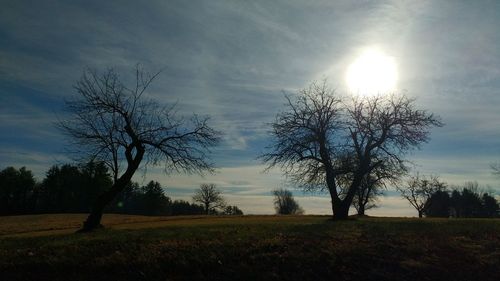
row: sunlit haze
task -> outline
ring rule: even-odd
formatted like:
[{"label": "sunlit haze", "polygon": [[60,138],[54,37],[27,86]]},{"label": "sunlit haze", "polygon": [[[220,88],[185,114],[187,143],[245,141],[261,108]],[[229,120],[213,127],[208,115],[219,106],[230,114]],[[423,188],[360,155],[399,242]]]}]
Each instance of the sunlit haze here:
[{"label": "sunlit haze", "polygon": [[398,75],[396,62],[394,58],[376,49],[369,49],[356,58],[348,67],[346,75],[346,81],[349,89],[352,93],[364,95],[379,94],[387,93],[395,90]]}]

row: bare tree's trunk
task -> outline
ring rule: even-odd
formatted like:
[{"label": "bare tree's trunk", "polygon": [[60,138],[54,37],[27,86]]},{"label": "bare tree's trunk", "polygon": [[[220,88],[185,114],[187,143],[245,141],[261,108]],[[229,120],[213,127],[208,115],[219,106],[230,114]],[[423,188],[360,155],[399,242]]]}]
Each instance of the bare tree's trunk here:
[{"label": "bare tree's trunk", "polygon": [[335,206],[336,206],[338,202],[338,198],[336,198],[332,192],[329,192],[331,197],[331,205],[332,209],[332,213],[334,216],[336,212],[335,209],[336,209]]},{"label": "bare tree's trunk", "polygon": [[365,205],[362,203],[360,203],[358,207],[358,215],[365,215]]},{"label": "bare tree's trunk", "polygon": [[336,204],[334,207],[333,205],[334,209],[333,219],[336,220],[344,220],[348,218],[348,216],[350,204],[346,204],[345,200],[342,201],[338,200],[339,204]]},{"label": "bare tree's trunk", "polygon": [[84,223],[82,229],[78,232],[88,232],[93,230],[97,228],[101,228],[102,227],[101,223],[101,219],[103,214],[104,209],[126,186],[130,179],[126,182],[125,179],[120,178],[110,189],[99,196],[92,209],[91,212]]},{"label": "bare tree's trunk", "polygon": [[365,175],[360,173],[357,177],[354,178],[348,191],[346,197],[342,200],[339,199],[338,202],[337,206],[334,206],[334,214],[333,218],[336,220],[343,220],[348,218],[350,206],[351,206],[356,190],[360,188],[359,187],[361,183],[362,176],[360,175]]},{"label": "bare tree's trunk", "polygon": [[97,228],[102,228],[101,221],[104,209],[121,191],[125,189],[126,186],[130,181],[135,172],[138,168],[144,154],[144,150],[142,147],[138,147],[136,155],[133,159],[129,150],[129,155],[127,155],[128,161],[128,165],[127,169],[123,175],[115,182],[111,188],[99,196],[93,207],[91,212],[84,223],[82,228],[77,232],[89,232]]},{"label": "bare tree's trunk", "polygon": [[335,188],[336,188],[333,180],[328,183],[330,183],[329,188],[331,200],[333,216],[333,220],[340,220],[347,219],[348,217],[348,213],[350,204],[350,202],[346,210],[344,204],[345,200],[341,200],[338,195]]},{"label": "bare tree's trunk", "polygon": [[335,220],[344,220],[348,218],[349,212],[350,207],[352,203],[354,193],[352,192],[343,200],[340,199],[337,195],[332,192],[330,192],[331,200],[332,204],[333,218]]},{"label": "bare tree's trunk", "polygon": [[209,203],[205,203],[205,213],[206,215],[210,215],[210,212]]},{"label": "bare tree's trunk", "polygon": [[422,218],[423,216],[423,211],[422,210],[418,210],[418,214],[419,218]]}]

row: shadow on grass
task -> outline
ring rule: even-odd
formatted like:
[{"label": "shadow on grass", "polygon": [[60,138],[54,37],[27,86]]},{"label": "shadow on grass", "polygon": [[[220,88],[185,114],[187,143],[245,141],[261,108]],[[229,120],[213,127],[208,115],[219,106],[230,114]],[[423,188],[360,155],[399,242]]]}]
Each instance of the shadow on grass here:
[{"label": "shadow on grass", "polygon": [[215,280],[417,280],[498,280],[500,257],[500,221],[464,220],[420,220],[365,218],[342,221],[332,221],[326,217],[277,217],[263,219],[251,218],[246,221],[219,220],[213,224],[173,225],[155,228],[117,230],[108,228],[91,233],[41,237],[0,239],[0,276],[2,280]]}]

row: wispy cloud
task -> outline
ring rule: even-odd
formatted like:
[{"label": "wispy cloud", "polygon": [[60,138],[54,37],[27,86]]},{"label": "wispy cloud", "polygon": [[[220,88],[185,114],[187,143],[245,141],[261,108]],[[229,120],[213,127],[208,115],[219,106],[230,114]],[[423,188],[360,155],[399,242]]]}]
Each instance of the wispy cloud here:
[{"label": "wispy cloud", "polygon": [[[431,142],[408,157],[419,164],[422,171],[441,175],[445,180],[457,183],[468,178],[498,187],[497,180],[489,173],[488,164],[499,159],[500,117],[498,112],[500,80],[499,19],[497,13],[500,5],[495,2],[443,1],[439,2],[363,1],[272,1],[235,2],[231,1],[158,1],[145,3],[134,1],[94,1],[78,2],[56,1],[13,1],[3,4],[0,14],[0,144],[3,148],[0,165],[37,165],[37,171],[45,164],[47,168],[57,160],[65,144],[64,138],[52,125],[63,105],[63,99],[75,94],[72,86],[87,66],[101,70],[115,66],[126,82],[132,81],[132,68],[138,62],[151,71],[164,69],[148,93],[162,103],[178,103],[180,113],[188,115],[194,113],[211,116],[214,127],[225,132],[223,143],[215,152],[214,159],[221,169],[217,175],[204,177],[176,175],[164,176],[154,168],[146,178],[156,179],[168,187],[191,188],[204,181],[213,181],[252,211],[257,213],[259,207],[250,207],[251,196],[262,196],[262,209],[270,212],[268,191],[284,182],[280,171],[261,175],[262,164],[255,158],[269,142],[267,124],[283,106],[283,90],[292,94],[313,80],[325,78],[340,92],[345,92],[345,72],[350,62],[366,47],[377,46],[396,59],[399,71],[398,88],[416,97],[419,105],[442,116],[446,126],[433,131]],[[310,210],[316,210],[314,200],[328,200],[322,197],[301,198]],[[373,211],[406,214],[403,208],[383,207]]]}]

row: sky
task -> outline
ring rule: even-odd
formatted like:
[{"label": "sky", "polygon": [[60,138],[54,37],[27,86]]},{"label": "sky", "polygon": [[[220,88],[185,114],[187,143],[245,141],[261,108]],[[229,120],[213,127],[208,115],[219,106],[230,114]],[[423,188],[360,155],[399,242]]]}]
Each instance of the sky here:
[{"label": "sky", "polygon": [[[200,183],[216,183],[230,204],[239,206],[246,214],[273,214],[271,190],[280,187],[291,188],[307,214],[332,214],[328,195],[319,193],[304,193],[290,185],[278,169],[263,174],[265,166],[256,158],[270,142],[268,123],[283,109],[284,93],[294,94],[314,81],[325,80],[340,93],[347,93],[346,74],[348,67],[367,49],[381,50],[394,61],[397,68],[396,90],[415,98],[418,106],[440,116],[446,126],[432,130],[430,142],[408,156],[420,173],[438,175],[451,186],[474,180],[500,194],[500,179],[492,174],[490,164],[500,161],[500,35],[500,1],[492,1],[197,1],[14,1],[0,0],[0,168],[27,166],[40,181],[51,165],[72,162],[65,150],[69,142],[53,124],[65,115],[64,100],[76,96],[74,85],[86,67],[101,70],[113,67],[127,83],[137,62],[151,72],[163,70],[150,88],[149,95],[164,104],[178,103],[179,114],[210,115],[214,127],[224,132],[223,141],[212,156],[219,170],[215,175],[199,176],[161,173],[161,169],[149,168],[147,174],[139,173],[133,179],[141,183],[155,179],[165,187],[167,195],[175,199],[189,199]],[[389,186],[377,209],[367,211],[368,215],[391,216],[417,216],[416,211]]]}]

